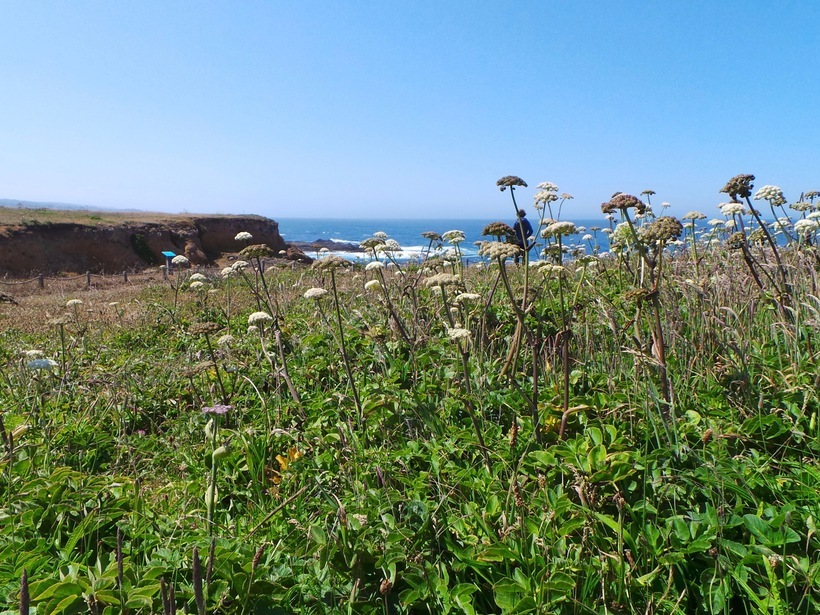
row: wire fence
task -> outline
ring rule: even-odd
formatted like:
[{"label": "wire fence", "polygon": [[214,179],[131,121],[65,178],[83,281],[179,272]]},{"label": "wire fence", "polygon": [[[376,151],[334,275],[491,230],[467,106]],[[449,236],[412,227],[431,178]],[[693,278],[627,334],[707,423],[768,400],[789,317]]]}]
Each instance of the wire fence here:
[{"label": "wire fence", "polygon": [[[29,294],[41,291],[51,292],[55,290],[61,291],[76,290],[84,288],[89,289],[110,288],[118,285],[172,282],[184,270],[164,266],[156,269],[149,269],[142,271],[126,271],[115,274],[103,274],[87,271],[83,274],[71,275],[46,275],[41,273],[31,278],[19,279],[0,278],[0,292],[5,291],[12,294]],[[212,277],[216,276],[221,272],[219,268],[199,266],[184,272],[189,273],[199,272]],[[262,271],[269,269],[276,262],[265,259],[261,259]],[[289,261],[288,266],[296,267],[297,263]],[[281,267],[282,263],[278,261],[277,266]]]},{"label": "wire fence", "polygon": [[37,291],[72,290],[83,288],[99,288],[132,283],[157,282],[167,279],[167,273],[154,270],[148,270],[141,272],[124,272],[117,274],[100,274],[89,272],[77,275],[48,275],[42,274],[26,279],[0,279],[0,291],[6,291],[12,294],[30,294]]}]

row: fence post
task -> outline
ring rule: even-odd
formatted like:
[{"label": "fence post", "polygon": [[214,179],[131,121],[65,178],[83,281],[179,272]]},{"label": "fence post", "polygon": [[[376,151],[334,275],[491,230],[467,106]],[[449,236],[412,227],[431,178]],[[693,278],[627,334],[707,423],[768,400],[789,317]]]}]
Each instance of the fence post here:
[{"label": "fence post", "polygon": [[90,287],[91,283],[91,275],[90,271],[87,271],[86,274],[86,286],[89,287]]},{"label": "fence post", "polygon": [[40,289],[43,289],[44,287],[44,275],[45,274],[42,273],[38,274],[38,285]]},{"label": "fence post", "polygon": [[128,281],[128,275],[127,271],[125,272],[123,272],[124,282],[127,283]]}]

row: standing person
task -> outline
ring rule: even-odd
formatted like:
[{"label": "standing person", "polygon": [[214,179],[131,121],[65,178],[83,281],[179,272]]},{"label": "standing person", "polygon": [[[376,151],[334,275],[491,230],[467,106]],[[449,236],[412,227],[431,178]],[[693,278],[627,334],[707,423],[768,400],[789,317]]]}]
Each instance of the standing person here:
[{"label": "standing person", "polygon": [[[514,235],[514,243],[520,247],[523,251],[528,251],[532,244],[530,244],[530,239],[533,234],[533,229],[530,222],[526,219],[526,211],[522,209],[519,209],[517,214],[518,218],[513,225]],[[515,263],[518,264],[522,256],[518,255],[515,258]]]}]

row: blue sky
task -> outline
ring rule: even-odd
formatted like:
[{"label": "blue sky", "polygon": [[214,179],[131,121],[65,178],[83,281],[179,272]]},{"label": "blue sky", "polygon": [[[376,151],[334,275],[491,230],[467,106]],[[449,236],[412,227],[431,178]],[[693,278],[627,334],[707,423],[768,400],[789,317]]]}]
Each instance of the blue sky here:
[{"label": "blue sky", "polygon": [[538,182],[551,181],[575,197],[564,217],[589,218],[614,191],[656,190],[653,202],[670,201],[675,214],[697,209],[716,216],[720,187],[736,173],[755,173],[758,186],[775,183],[794,202],[802,191],[820,189],[820,55],[817,51],[820,3],[809,1],[696,1],[632,2],[520,1],[230,2],[130,1],[1,2],[0,15],[0,198],[79,203],[100,207],[199,212],[256,213],[273,217],[510,217],[509,196],[495,188],[495,180],[510,173],[524,178],[531,186],[516,193],[526,207]]}]

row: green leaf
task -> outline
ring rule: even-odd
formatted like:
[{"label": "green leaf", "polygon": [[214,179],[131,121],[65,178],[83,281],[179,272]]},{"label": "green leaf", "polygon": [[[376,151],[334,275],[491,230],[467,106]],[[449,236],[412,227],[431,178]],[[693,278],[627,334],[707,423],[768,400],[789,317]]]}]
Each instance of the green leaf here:
[{"label": "green leaf", "polygon": [[760,543],[766,546],[770,546],[774,544],[773,533],[769,525],[763,519],[751,514],[747,514],[743,516],[743,521],[746,528]]}]

